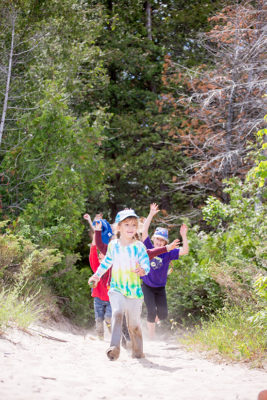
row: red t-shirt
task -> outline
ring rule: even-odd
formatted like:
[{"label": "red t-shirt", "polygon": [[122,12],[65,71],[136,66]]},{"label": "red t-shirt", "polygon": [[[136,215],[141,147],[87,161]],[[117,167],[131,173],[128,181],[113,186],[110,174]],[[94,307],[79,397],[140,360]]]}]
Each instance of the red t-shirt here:
[{"label": "red t-shirt", "polygon": [[[97,297],[104,301],[109,301],[108,290],[108,286],[107,286],[110,280],[111,269],[109,269],[101,278],[98,284],[95,289],[94,287],[92,290],[92,297]],[[97,249],[95,245],[91,245],[90,250],[89,259],[90,265],[94,273],[95,273],[100,263],[98,258]]]}]

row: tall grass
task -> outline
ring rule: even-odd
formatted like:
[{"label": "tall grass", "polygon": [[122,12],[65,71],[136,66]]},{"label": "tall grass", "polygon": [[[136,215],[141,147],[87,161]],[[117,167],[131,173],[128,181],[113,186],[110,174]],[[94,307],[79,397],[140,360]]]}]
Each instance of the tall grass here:
[{"label": "tall grass", "polygon": [[261,367],[266,360],[267,354],[267,343],[266,326],[255,326],[248,321],[251,314],[249,310],[245,310],[237,307],[225,307],[208,321],[203,321],[201,326],[196,327],[194,331],[182,339],[183,343],[192,349],[211,351],[221,355],[223,358],[234,361],[252,362],[254,367]]},{"label": "tall grass", "polygon": [[32,323],[37,320],[42,310],[40,307],[36,307],[34,296],[26,298],[19,298],[16,290],[1,289],[0,296],[0,331],[3,332],[9,327],[14,326],[21,328],[26,328]]}]

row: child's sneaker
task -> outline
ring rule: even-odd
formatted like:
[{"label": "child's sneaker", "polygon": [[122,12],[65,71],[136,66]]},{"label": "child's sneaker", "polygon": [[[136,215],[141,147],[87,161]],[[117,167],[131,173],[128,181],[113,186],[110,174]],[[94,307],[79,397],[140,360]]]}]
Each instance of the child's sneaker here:
[{"label": "child's sneaker", "polygon": [[132,354],[132,358],[137,358],[138,359],[145,358],[145,354],[144,353],[140,353],[134,352]]},{"label": "child's sneaker", "polygon": [[109,360],[114,361],[118,359],[120,354],[120,348],[115,346],[112,346],[108,348],[106,352],[107,356],[108,356]]}]

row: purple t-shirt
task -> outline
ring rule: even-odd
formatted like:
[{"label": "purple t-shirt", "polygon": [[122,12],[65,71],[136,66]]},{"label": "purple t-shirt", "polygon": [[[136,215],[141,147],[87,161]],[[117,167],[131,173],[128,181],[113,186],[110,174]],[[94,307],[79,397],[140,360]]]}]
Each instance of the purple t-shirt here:
[{"label": "purple t-shirt", "polygon": [[[179,257],[179,249],[175,249],[168,252],[164,253],[154,258],[150,262],[150,272],[146,275],[142,277],[143,282],[147,285],[151,287],[164,287],[166,284],[169,265],[172,260],[177,260]],[[152,249],[154,247],[149,236],[148,236],[144,242],[147,249]]]}]

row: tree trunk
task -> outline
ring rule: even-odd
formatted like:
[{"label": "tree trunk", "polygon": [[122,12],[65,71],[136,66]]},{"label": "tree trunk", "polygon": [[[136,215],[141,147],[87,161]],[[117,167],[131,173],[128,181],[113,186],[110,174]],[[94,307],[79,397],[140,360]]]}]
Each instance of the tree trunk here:
[{"label": "tree trunk", "polygon": [[148,1],[145,2],[146,17],[146,21],[147,35],[150,40],[152,40],[152,26],[151,9],[151,3]]},{"label": "tree trunk", "polygon": [[12,30],[11,43],[9,59],[9,64],[8,68],[6,85],[5,96],[4,100],[3,109],[0,127],[0,145],[1,147],[3,133],[4,129],[8,101],[10,84],[12,70],[13,60],[14,46],[15,26],[15,16],[12,16]]}]

